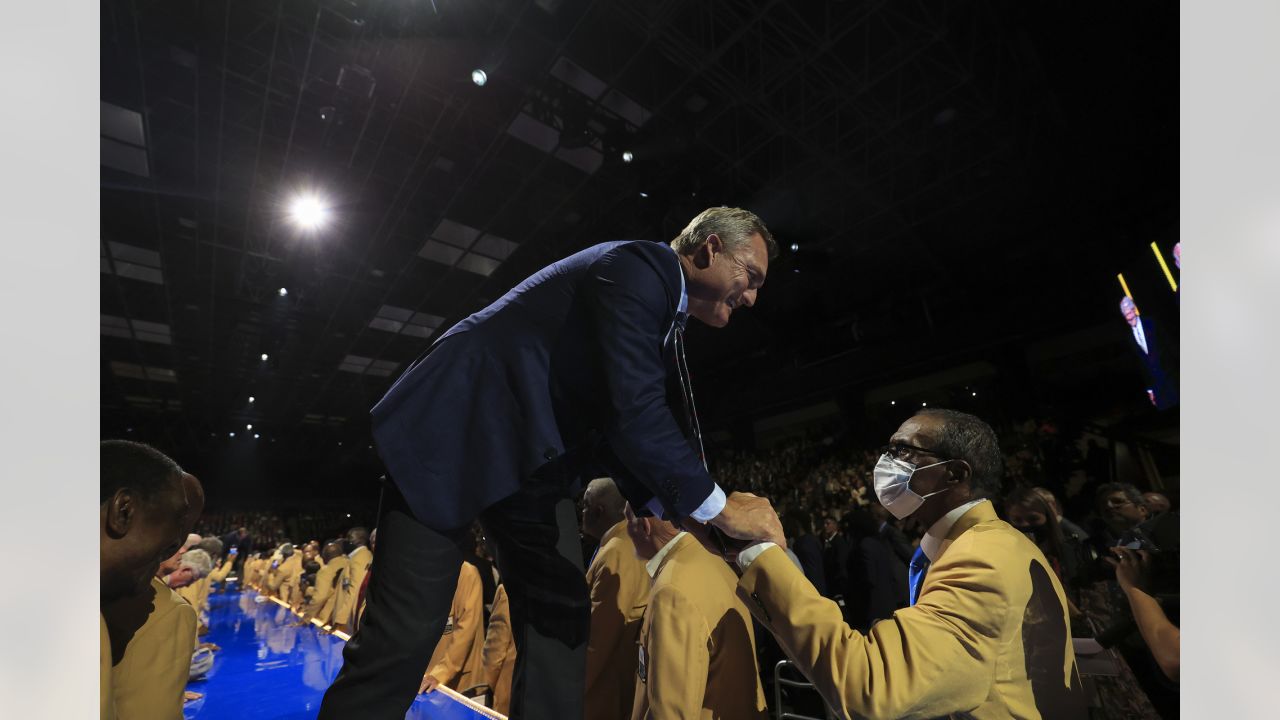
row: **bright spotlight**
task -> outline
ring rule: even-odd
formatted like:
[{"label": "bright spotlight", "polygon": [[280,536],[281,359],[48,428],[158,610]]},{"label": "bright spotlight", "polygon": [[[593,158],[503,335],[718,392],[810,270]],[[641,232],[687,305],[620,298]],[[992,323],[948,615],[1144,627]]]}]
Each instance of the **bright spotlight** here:
[{"label": "bright spotlight", "polygon": [[642,198],[648,198],[649,194],[647,192],[641,191],[638,195]]},{"label": "bright spotlight", "polygon": [[253,437],[255,438],[253,439],[259,439],[260,435],[257,433],[255,433]]},{"label": "bright spotlight", "polygon": [[630,151],[624,151],[621,156],[624,163],[629,163],[633,161],[634,157],[633,153]]},{"label": "bright spotlight", "polygon": [[229,437],[234,438],[236,435],[237,434],[233,431],[231,432],[229,432]]},{"label": "bright spotlight", "polygon": [[891,400],[890,403],[891,406],[895,406],[897,401]]},{"label": "bright spotlight", "polygon": [[269,356],[265,353],[262,353],[260,357],[263,362],[267,361]]},{"label": "bright spotlight", "polygon": [[246,426],[246,430],[251,430],[253,429],[253,425],[251,424],[247,424]]},{"label": "bright spotlight", "polygon": [[248,401],[250,403],[254,403],[255,401],[255,397],[253,396],[249,396]]},{"label": "bright spotlight", "polygon": [[976,392],[972,392],[971,395],[972,397],[976,397],[977,393]]},{"label": "bright spotlight", "polygon": [[927,407],[927,402],[922,402],[921,405],[923,407]]},{"label": "bright spotlight", "polygon": [[487,81],[487,73],[481,69],[474,69],[471,74],[471,79],[474,84],[478,86],[484,86]]},{"label": "bright spotlight", "polygon": [[290,214],[295,223],[306,230],[315,230],[322,226],[328,218],[329,210],[316,195],[303,195],[294,199],[290,208]]},{"label": "bright spotlight", "polygon": [[791,252],[797,252],[800,248],[799,244],[797,243],[791,243],[790,248]]},{"label": "bright spotlight", "polygon": [[282,287],[278,289],[278,294],[280,297],[284,297],[288,295],[288,292],[286,288]]}]

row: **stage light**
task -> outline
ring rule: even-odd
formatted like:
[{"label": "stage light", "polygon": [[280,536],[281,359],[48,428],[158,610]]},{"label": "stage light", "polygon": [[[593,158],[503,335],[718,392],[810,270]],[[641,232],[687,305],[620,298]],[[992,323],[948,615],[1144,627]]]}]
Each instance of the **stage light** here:
[{"label": "stage light", "polygon": [[890,403],[891,406],[895,406],[896,405],[896,401],[891,400]]},{"label": "stage light", "polygon": [[474,84],[478,86],[484,86],[487,81],[487,73],[481,69],[476,69],[471,72],[471,79]]},{"label": "stage light", "polygon": [[346,516],[347,518],[351,518],[351,514],[349,513],[347,513]]},{"label": "stage light", "polygon": [[288,295],[288,292],[286,288],[282,287],[278,289],[278,294],[280,297],[284,297]]},{"label": "stage light", "polygon": [[329,210],[316,195],[301,195],[293,200],[290,207],[290,214],[295,223],[305,230],[315,230],[322,226],[328,218]]},{"label": "stage light", "polygon": [[634,157],[633,153],[630,151],[624,151],[622,154],[622,159],[624,163],[629,163],[633,161]]},{"label": "stage light", "polygon": [[267,361],[269,356],[265,353],[262,353],[260,357],[263,362]]},{"label": "stage light", "polygon": [[231,432],[229,432],[229,437],[234,438],[236,435],[237,434],[233,431]]},{"label": "stage light", "polygon": [[641,191],[638,195],[642,198],[648,198],[649,194],[647,192]]},{"label": "stage light", "polygon": [[976,392],[972,392],[971,395],[972,397],[976,397],[977,395],[977,393]]},{"label": "stage light", "polygon": [[790,250],[793,252],[797,252],[800,248],[799,244],[797,243],[792,243],[790,246]]},{"label": "stage light", "polygon": [[923,407],[927,407],[927,402],[922,402],[921,405]]},{"label": "stage light", "polygon": [[255,438],[253,439],[259,439],[259,437],[260,437],[258,433],[255,433],[253,437]]},{"label": "stage light", "polygon": [[253,396],[249,396],[248,401],[250,403],[254,403],[255,401],[255,397]]},{"label": "stage light", "polygon": [[253,425],[251,424],[247,424],[246,426],[246,430],[251,430],[253,429]]}]

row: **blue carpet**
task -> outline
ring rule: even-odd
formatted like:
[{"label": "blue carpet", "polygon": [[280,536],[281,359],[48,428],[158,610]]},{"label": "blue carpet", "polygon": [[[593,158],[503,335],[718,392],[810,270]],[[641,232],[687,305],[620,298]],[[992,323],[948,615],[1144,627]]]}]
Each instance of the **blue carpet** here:
[{"label": "blue carpet", "polygon": [[[185,704],[184,713],[186,720],[309,720],[316,717],[324,693],[341,668],[344,641],[324,634],[312,625],[293,627],[298,618],[274,602],[255,603],[253,591],[242,592],[211,593],[209,600],[209,633],[200,639],[219,645],[213,666],[204,679],[189,683],[187,689],[205,695],[199,700]],[[417,697],[406,716],[406,720],[463,720],[482,716],[449,701],[441,692]]]}]

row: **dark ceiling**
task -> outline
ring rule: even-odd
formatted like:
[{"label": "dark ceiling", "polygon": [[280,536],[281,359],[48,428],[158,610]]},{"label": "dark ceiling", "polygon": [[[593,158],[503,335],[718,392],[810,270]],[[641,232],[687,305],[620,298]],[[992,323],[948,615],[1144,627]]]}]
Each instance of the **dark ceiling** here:
[{"label": "dark ceiling", "polygon": [[[669,240],[699,209],[736,204],[760,213],[784,247],[757,306],[719,332],[696,327],[689,340],[700,402],[712,425],[786,401],[1006,339],[1064,333],[1115,318],[1115,273],[1139,261],[1151,241],[1177,239],[1177,10],[1163,3],[805,2],[578,0],[295,0],[270,2],[105,1],[102,5],[102,433],[150,440],[217,475],[256,433],[277,449],[275,468],[306,460],[305,474],[359,474],[372,465],[366,412],[437,332],[491,301],[538,267],[597,241],[627,237]],[[331,206],[331,224],[303,233],[289,220],[289,202],[311,192]],[[853,354],[836,374],[802,371]],[[472,69],[486,70],[484,86],[471,82]]]}]

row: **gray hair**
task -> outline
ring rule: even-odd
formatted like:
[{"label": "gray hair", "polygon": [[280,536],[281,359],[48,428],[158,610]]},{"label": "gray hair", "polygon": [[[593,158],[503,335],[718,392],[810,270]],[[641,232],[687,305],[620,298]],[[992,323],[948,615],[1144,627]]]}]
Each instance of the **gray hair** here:
[{"label": "gray hair", "polygon": [[193,570],[197,578],[202,578],[208,575],[212,570],[212,559],[207,551],[200,549],[193,549],[183,554],[180,563],[180,567],[189,568]]},{"label": "gray hair", "polygon": [[222,556],[224,545],[220,538],[213,536],[209,536],[203,538],[196,547],[205,551],[212,557]]},{"label": "gray hair", "polygon": [[753,234],[760,234],[765,243],[768,257],[772,259],[778,255],[778,247],[773,237],[761,219],[752,212],[738,208],[716,207],[709,208],[698,214],[670,244],[675,251],[683,256],[691,254],[706,241],[710,235],[715,234],[723,241],[728,252],[734,253],[747,247]]},{"label": "gray hair", "polygon": [[584,504],[588,505],[597,504],[604,507],[610,517],[620,519],[624,513],[625,500],[618,489],[614,480],[609,477],[601,477],[591,480],[584,492]]},{"label": "gray hair", "polygon": [[1130,309],[1136,310],[1136,306],[1132,298],[1128,296],[1124,296],[1120,302],[1120,311],[1123,313]]},{"label": "gray hair", "polygon": [[956,410],[927,408],[916,414],[937,417],[942,421],[937,451],[946,458],[965,460],[972,468],[972,485],[975,498],[993,498],[999,496],[1004,468],[1004,462],[996,435],[989,425],[976,416]]}]

